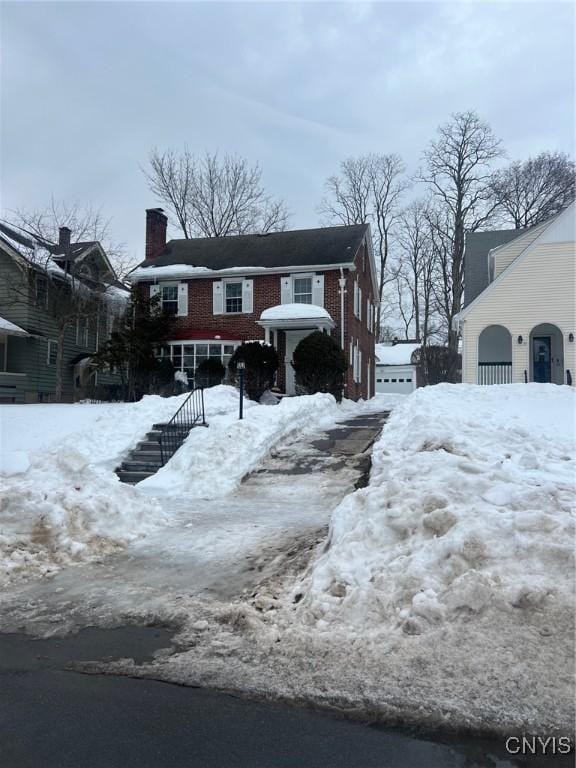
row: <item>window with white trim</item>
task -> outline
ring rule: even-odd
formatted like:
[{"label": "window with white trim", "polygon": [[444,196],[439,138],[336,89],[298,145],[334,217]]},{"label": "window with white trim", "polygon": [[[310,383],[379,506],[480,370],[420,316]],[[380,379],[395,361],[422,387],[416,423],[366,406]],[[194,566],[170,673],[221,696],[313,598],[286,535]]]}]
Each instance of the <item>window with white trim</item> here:
[{"label": "window with white trim", "polygon": [[313,304],[313,276],[293,276],[293,302],[296,303]]},{"label": "window with white trim", "polygon": [[88,335],[89,321],[88,317],[84,317],[76,319],[76,346],[88,347]]},{"label": "window with white trim", "polygon": [[353,308],[353,312],[355,317],[358,317],[359,294],[359,289],[357,281],[355,279],[354,284],[354,291]]},{"label": "window with white trim", "polygon": [[56,365],[57,358],[58,352],[58,342],[55,340],[48,340],[47,349],[47,365]]},{"label": "window with white trim", "polygon": [[178,315],[178,283],[162,283],[160,287],[161,289],[161,306],[163,312],[169,315]]},{"label": "window with white trim", "polygon": [[242,299],[243,281],[225,281],[225,304],[224,309],[225,313],[241,313],[243,308]]},{"label": "window with white trim", "polygon": [[164,345],[158,348],[156,353],[158,357],[170,359],[175,369],[185,372],[192,380],[199,365],[208,358],[219,359],[226,368],[239,342],[199,341],[197,342],[177,342]]},{"label": "window with white trim", "polygon": [[76,346],[81,347],[88,347],[88,317],[77,317],[76,320]]}]

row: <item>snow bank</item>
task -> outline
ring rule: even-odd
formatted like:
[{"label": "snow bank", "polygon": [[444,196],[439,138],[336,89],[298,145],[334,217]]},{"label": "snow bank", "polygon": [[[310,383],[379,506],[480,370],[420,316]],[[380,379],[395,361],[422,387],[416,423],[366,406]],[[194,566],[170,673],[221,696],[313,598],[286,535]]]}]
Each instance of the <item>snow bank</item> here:
[{"label": "snow bank", "polygon": [[118,460],[126,450],[134,446],[153,423],[170,418],[183,400],[183,396],[172,398],[162,398],[158,396],[146,396],[139,403],[81,404],[50,404],[0,405],[0,474],[10,474],[25,471],[55,446],[65,445],[89,457],[90,461],[114,469]]},{"label": "snow bank", "polygon": [[236,390],[231,390],[236,399],[232,420],[229,414],[218,416],[209,415],[210,429],[193,429],[185,443],[166,466],[153,476],[138,484],[138,488],[154,494],[187,494],[194,497],[215,498],[225,495],[233,490],[247,473],[256,466],[277,441],[292,431],[307,428],[320,428],[323,423],[332,422],[340,415],[345,415],[347,406],[338,406],[334,398],[327,394],[289,398],[285,398],[274,407],[262,405],[246,400],[243,421],[237,418],[238,405]]},{"label": "snow bank", "polygon": [[156,475],[134,487],[122,484],[113,472],[127,452],[140,441],[155,423],[169,420],[188,394],[167,398],[150,396],[137,403],[99,404],[0,406],[0,582],[24,575],[51,573],[63,564],[95,559],[160,526],[172,523],[152,495],[182,493],[209,498],[221,496],[232,490],[278,439],[296,429],[318,425],[363,406],[348,403],[338,406],[330,395],[294,398],[272,407],[245,401],[245,420],[238,421],[238,391],[231,386],[217,386],[204,392],[209,429],[195,428],[170,463]]},{"label": "snow bank", "polygon": [[22,576],[49,574],[65,564],[99,558],[168,520],[157,503],[140,495],[134,488],[121,484],[113,471],[124,454],[142,438],[154,422],[170,418],[185,397],[164,398],[149,396],[138,403],[0,406],[0,584]]},{"label": "snow bank", "polygon": [[442,385],[417,391],[394,411],[373,453],[373,468],[369,487],[348,497],[332,516],[328,551],[318,559],[308,582],[302,610],[311,620],[326,619],[355,627],[389,629],[415,634],[426,632],[431,626],[480,613],[487,607],[501,612],[544,610],[549,605],[569,612],[573,603],[574,487],[576,465],[574,450],[574,392],[568,388],[545,385],[485,387]]}]

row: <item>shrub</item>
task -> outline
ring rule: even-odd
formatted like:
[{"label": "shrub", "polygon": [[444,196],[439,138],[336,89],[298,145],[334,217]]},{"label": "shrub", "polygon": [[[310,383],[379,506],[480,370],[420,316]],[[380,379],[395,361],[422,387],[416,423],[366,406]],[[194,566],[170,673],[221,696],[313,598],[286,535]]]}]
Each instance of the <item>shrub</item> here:
[{"label": "shrub", "polygon": [[296,378],[296,384],[309,394],[320,392],[331,393],[339,402],[342,398],[342,393],[344,385],[344,376],[348,367],[346,355],[332,337],[320,331],[315,331],[300,341],[293,354],[293,366]]},{"label": "shrub", "polygon": [[247,342],[236,349],[229,363],[229,369],[232,381],[237,385],[239,380],[237,369],[238,362],[242,361],[246,364],[245,373],[245,390],[250,399],[258,401],[264,392],[272,387],[274,383],[275,374],[278,368],[278,357],[276,351],[272,346],[258,342]]},{"label": "shrub", "polygon": [[226,373],[226,369],[219,358],[207,358],[200,363],[196,369],[195,374],[195,386],[210,387],[221,384]]},{"label": "shrub", "polygon": [[420,348],[413,353],[412,361],[417,367],[417,378],[419,386],[428,385],[433,385],[444,382],[457,383],[461,381],[461,355],[442,345],[431,345]]}]

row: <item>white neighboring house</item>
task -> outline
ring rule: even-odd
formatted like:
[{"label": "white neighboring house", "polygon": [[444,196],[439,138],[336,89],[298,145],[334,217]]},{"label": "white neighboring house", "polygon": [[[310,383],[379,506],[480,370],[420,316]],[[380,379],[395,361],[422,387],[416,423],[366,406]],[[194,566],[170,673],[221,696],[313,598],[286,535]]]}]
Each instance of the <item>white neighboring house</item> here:
[{"label": "white neighboring house", "polygon": [[416,375],[416,366],[412,362],[413,353],[420,347],[420,343],[399,341],[386,344],[375,344],[376,358],[376,393],[390,393],[409,394],[416,389],[417,384]]},{"label": "white neighboring house", "polygon": [[467,234],[465,255],[467,292],[466,305],[454,320],[462,336],[462,379],[464,383],[485,384],[536,382],[574,385],[576,370],[576,205],[573,203],[560,213],[537,226],[524,230]]}]

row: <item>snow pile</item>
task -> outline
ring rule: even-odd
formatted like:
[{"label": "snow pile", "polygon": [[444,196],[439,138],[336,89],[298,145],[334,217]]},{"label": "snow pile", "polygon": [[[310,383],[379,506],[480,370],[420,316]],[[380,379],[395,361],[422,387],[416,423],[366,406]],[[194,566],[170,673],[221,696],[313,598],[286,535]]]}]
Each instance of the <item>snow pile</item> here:
[{"label": "snow pile", "polygon": [[163,398],[156,396],[148,396],[138,403],[80,404],[48,404],[0,405],[0,474],[23,473],[45,456],[47,451],[63,445],[78,451],[95,463],[114,470],[118,460],[150,429],[152,423],[169,419],[185,397]]},{"label": "snow pile", "polygon": [[[148,396],[138,403],[0,406],[0,504],[0,583],[22,575],[51,573],[64,564],[97,558],[170,521],[157,502],[144,496],[135,488],[120,483],[113,471],[125,454],[140,441],[155,423],[169,420],[188,395],[167,398]],[[206,407],[215,414],[236,412],[238,395],[231,387],[217,387],[206,393]]]},{"label": "snow pile", "polygon": [[573,607],[574,554],[575,398],[571,388],[548,385],[513,385],[488,387],[441,385],[419,390],[394,411],[374,451],[370,486],[346,498],[333,515],[326,551],[317,560],[305,583],[297,589],[305,594],[297,611],[303,621],[325,630],[334,625],[346,626],[351,635],[373,632],[421,634],[447,623],[480,621],[485,612],[494,616],[490,631],[497,631],[502,616],[537,613],[570,626]]},{"label": "snow pile", "polygon": [[308,428],[319,428],[323,423],[332,422],[353,405],[349,404],[338,406],[334,398],[327,394],[288,398],[284,398],[275,408],[245,400],[243,421],[237,418],[237,395],[234,389],[222,387],[230,390],[236,399],[234,415],[209,416],[209,430],[193,429],[184,444],[167,465],[154,475],[138,484],[138,488],[154,494],[187,494],[194,497],[209,498],[218,498],[232,491],[249,471],[254,468],[276,442],[293,431]]},{"label": "snow pile", "polygon": [[172,524],[169,504],[163,509],[152,496],[183,493],[202,498],[217,498],[231,491],[279,439],[297,429],[315,428],[367,406],[346,403],[337,405],[332,395],[318,395],[284,400],[274,408],[244,400],[244,420],[238,421],[239,395],[234,387],[218,386],[204,391],[206,417],[210,428],[194,427],[185,443],[166,466],[155,475],[133,487],[121,484],[113,470],[157,422],[168,421],[188,395],[166,398],[150,396],[137,403],[0,406],[0,578],[49,573],[64,564],[97,558],[162,525]]}]

